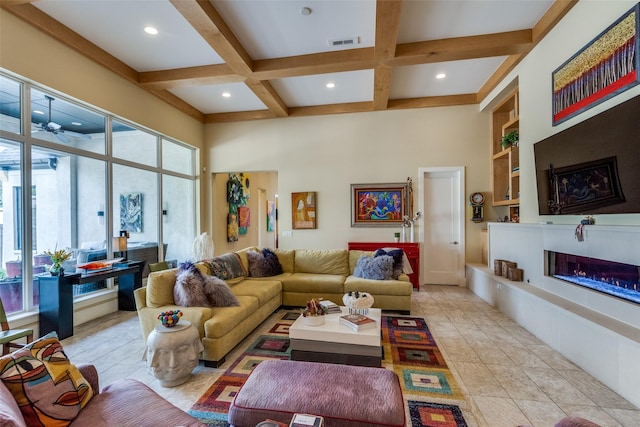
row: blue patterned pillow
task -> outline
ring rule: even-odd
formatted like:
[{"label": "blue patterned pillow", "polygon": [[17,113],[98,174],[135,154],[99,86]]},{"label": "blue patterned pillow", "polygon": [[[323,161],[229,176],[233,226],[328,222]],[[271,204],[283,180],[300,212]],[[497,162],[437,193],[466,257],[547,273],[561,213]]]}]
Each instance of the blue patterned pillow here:
[{"label": "blue patterned pillow", "polygon": [[404,253],[402,249],[396,249],[390,250],[378,249],[374,255],[376,257],[386,255],[393,257],[393,269],[392,278],[397,280],[403,272],[403,261]]},{"label": "blue patterned pillow", "polygon": [[354,271],[354,276],[366,279],[381,280],[388,280],[392,278],[393,270],[393,257],[386,255],[383,255],[375,257],[363,256],[359,258]]}]

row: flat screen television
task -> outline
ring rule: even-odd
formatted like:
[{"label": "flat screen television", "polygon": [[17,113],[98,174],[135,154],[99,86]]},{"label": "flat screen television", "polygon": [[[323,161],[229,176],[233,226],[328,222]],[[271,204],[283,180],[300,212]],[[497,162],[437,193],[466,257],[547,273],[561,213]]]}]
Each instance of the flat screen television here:
[{"label": "flat screen television", "polygon": [[640,95],[534,144],[534,149],[539,215],[584,215],[640,213]]}]

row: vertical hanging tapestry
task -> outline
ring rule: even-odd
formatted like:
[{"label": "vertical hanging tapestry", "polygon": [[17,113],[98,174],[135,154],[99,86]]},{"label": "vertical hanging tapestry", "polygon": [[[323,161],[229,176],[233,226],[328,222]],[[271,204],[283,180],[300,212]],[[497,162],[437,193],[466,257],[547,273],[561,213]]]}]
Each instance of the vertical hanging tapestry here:
[{"label": "vertical hanging tapestry", "polygon": [[638,54],[640,43],[638,35],[640,4],[630,10],[600,34],[586,46],[552,73],[553,99],[553,113],[552,122],[554,126],[640,83],[639,77],[637,72],[640,61]]},{"label": "vertical hanging tapestry", "polygon": [[139,233],[142,232],[142,193],[129,193],[120,195],[120,230]]},{"label": "vertical hanging tapestry", "polygon": [[250,196],[250,181],[248,173],[230,173],[227,183],[227,200],[229,204],[229,211],[227,223],[227,242],[233,242],[238,241],[240,235],[246,234],[249,226],[249,209],[246,205]]}]

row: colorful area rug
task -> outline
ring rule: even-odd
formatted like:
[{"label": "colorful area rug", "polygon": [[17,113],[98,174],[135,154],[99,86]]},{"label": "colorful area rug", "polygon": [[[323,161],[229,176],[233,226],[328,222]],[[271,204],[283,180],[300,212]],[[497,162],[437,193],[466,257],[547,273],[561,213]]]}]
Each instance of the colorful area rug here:
[{"label": "colorful area rug", "polygon": [[[382,363],[385,368],[395,371],[400,379],[407,408],[407,425],[414,427],[467,427],[466,422],[458,405],[463,402],[464,398],[433,338],[424,319],[415,317],[382,316],[381,323],[384,358]],[[226,370],[191,408],[189,413],[209,426],[228,426],[227,417],[229,407],[234,397],[254,367],[262,361],[269,359],[289,359],[290,353],[288,329],[298,316],[298,312],[287,312],[280,313],[275,324],[264,334],[255,339],[229,366]]]}]

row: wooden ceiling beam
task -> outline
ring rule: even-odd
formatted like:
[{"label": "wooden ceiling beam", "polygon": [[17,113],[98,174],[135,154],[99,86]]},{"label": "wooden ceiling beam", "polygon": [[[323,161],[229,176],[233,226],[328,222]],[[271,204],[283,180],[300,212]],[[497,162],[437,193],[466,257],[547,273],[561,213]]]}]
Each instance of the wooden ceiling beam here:
[{"label": "wooden ceiling beam", "polygon": [[221,123],[230,122],[247,121],[265,119],[272,119],[276,117],[274,113],[269,110],[259,110],[238,112],[226,113],[219,113],[209,114],[205,115],[205,119],[204,123]]},{"label": "wooden ceiling beam", "polygon": [[532,43],[532,30],[520,30],[518,31],[435,40],[401,44],[396,48],[396,56],[390,64],[394,66],[401,66],[440,62],[456,60],[471,59],[486,57],[503,56],[524,52],[530,50]]},{"label": "wooden ceiling beam", "polygon": [[278,117],[286,117],[288,114],[288,108],[272,86],[268,81],[261,81],[254,79],[248,79],[244,82],[262,102]]},{"label": "wooden ceiling beam", "polygon": [[474,93],[470,94],[451,95],[415,98],[389,100],[388,110],[411,109],[416,108],[439,107],[446,106],[465,105],[478,104],[477,95]]},{"label": "wooden ceiling beam", "polygon": [[179,87],[199,85],[208,85],[241,82],[245,81],[245,77],[234,73],[227,64],[216,64],[214,65],[199,66],[177,69],[163,70],[139,73],[139,82],[141,86],[158,89],[169,89]]},{"label": "wooden ceiling beam", "polygon": [[374,48],[363,48],[338,51],[261,60],[254,61],[254,71],[251,77],[261,80],[270,80],[291,77],[330,73],[371,69],[375,66]]},{"label": "wooden ceiling beam", "polygon": [[222,17],[209,0],[169,0],[178,11],[235,73],[247,76],[251,74],[253,61],[242,45]]},{"label": "wooden ceiling beam", "polygon": [[386,109],[389,98],[390,88],[393,69],[385,64],[387,61],[393,59],[395,55],[399,28],[402,4],[402,0],[377,0],[376,5],[375,54],[375,59],[377,63],[374,69],[373,105],[375,110],[382,110]]},{"label": "wooden ceiling beam", "polygon": [[166,90],[160,90],[150,89],[149,92],[153,94],[170,105],[188,115],[194,118],[200,122],[204,122],[205,116],[202,112],[198,110],[190,104]]},{"label": "wooden ceiling beam", "polygon": [[532,30],[533,40],[535,45],[551,31],[560,20],[577,4],[579,0],[556,0],[550,7],[540,20],[535,24]]}]

